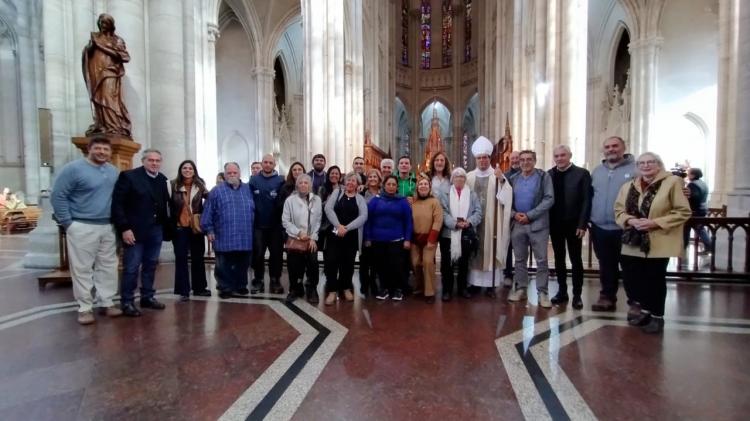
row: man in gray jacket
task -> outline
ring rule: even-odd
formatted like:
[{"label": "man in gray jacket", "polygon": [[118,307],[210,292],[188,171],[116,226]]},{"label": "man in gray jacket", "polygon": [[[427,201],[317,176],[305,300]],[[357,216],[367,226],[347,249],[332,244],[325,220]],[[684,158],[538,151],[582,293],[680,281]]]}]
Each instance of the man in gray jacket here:
[{"label": "man in gray jacket", "polygon": [[[614,135],[604,141],[603,147],[604,161],[592,171],[592,184],[593,190],[591,216],[591,239],[599,264],[599,273],[601,285],[599,300],[591,306],[593,311],[615,311],[619,284],[621,239],[623,231],[621,227],[616,223],[614,213],[614,203],[622,186],[636,176],[636,169],[633,156],[625,153],[626,147],[624,140]],[[626,294],[630,297],[629,286],[625,284]],[[629,298],[630,307],[638,307]],[[639,313],[640,309],[632,308],[634,312]]]},{"label": "man in gray jacket", "polygon": [[536,285],[539,297],[538,301],[540,306],[547,308],[552,307],[548,295],[548,273],[547,252],[549,237],[549,212],[554,203],[554,190],[551,177],[546,171],[535,168],[536,160],[535,152],[528,150],[520,151],[519,158],[521,172],[514,174],[509,180],[513,189],[513,201],[511,217],[511,239],[515,259],[514,290],[508,295],[508,300],[512,302],[527,300],[528,275],[527,264],[529,247],[531,247],[537,263]]}]

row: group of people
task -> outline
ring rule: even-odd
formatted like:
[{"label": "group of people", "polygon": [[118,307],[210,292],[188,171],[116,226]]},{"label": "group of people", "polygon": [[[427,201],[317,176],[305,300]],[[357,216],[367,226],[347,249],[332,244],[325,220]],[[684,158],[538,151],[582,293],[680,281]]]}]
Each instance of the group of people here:
[{"label": "group of people", "polygon": [[[492,142],[481,136],[471,145],[477,168],[468,172],[459,167],[453,169],[445,152],[432,155],[428,172],[414,174],[409,156],[381,160],[380,168],[366,171],[363,158],[355,158],[350,172],[333,165],[327,168],[324,155],[314,155],[309,173],[301,162],[292,163],[285,178],[277,173],[275,158],[269,154],[253,167],[249,183],[243,183],[239,164],[229,161],[216,185],[209,190],[192,160],[182,162],[173,181],[161,173],[161,152],[149,148],[142,153],[142,166],[119,174],[109,162],[111,147],[106,137],[92,137],[87,157],[67,164],[57,176],[52,197],[56,220],[66,229],[70,264],[81,325],[94,323],[93,307],[101,307],[109,317],[142,315],[133,302],[140,274],[140,308],[161,309],[165,306],[154,297],[153,281],[162,241],[173,241],[175,257],[175,294],[188,301],[191,295],[208,296],[204,257],[206,236],[216,255],[215,274],[219,298],[265,292],[266,252],[268,256],[269,292],[282,295],[285,291],[281,281],[283,256],[286,251],[289,283],[286,300],[301,298],[318,304],[318,251],[323,251],[326,305],[354,300],[353,283],[355,260],[359,254],[360,295],[399,302],[407,293],[420,294],[431,304],[440,288],[442,301],[481,294],[495,298],[496,286],[512,287],[507,299],[513,303],[527,300],[529,250],[536,259],[536,287],[541,308],[568,303],[566,253],[572,263],[572,307],[582,309],[582,239],[589,228],[598,260],[602,287],[599,299],[592,306],[593,311],[615,311],[621,266],[629,306],[628,321],[648,332],[662,331],[668,258],[682,253],[682,226],[691,214],[679,177],[670,176],[657,154],[646,152],[636,159],[625,153],[625,142],[617,136],[604,140],[604,161],[591,172],[572,163],[572,151],[564,144],[554,148],[555,166],[547,171],[537,168],[535,151],[512,152],[509,172],[491,167]],[[117,288],[116,245],[119,239],[124,250],[120,309],[112,304]],[[559,291],[549,298],[547,251],[551,238]],[[441,289],[436,282],[436,253],[440,251]]]}]

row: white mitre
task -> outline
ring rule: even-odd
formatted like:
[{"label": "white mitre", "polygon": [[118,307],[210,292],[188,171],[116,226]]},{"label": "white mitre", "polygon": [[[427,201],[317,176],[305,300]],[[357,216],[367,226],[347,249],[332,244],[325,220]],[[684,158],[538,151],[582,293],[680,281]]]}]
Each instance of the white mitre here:
[{"label": "white mitre", "polygon": [[493,145],[490,140],[483,136],[479,136],[474,142],[471,147],[472,154],[475,158],[481,155],[491,155],[493,151]]}]

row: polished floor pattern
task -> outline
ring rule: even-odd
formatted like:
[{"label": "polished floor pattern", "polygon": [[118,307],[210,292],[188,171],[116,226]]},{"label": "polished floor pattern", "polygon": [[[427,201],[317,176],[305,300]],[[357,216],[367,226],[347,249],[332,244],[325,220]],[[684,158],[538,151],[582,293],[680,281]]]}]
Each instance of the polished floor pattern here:
[{"label": "polished floor pattern", "polygon": [[[750,288],[742,286],[669,284],[666,331],[660,336],[648,336],[625,324],[623,298],[616,314],[602,314],[563,308],[538,309],[534,293],[527,305],[506,303],[504,290],[496,300],[480,297],[430,305],[415,297],[402,302],[362,300],[315,308],[301,301],[289,306],[277,297],[269,296],[219,301],[215,298],[178,303],[170,293],[174,268],[169,264],[160,265],[156,282],[167,308],[164,312],[147,311],[141,319],[97,319],[95,326],[78,326],[70,287],[51,287],[39,292],[34,278],[41,272],[20,267],[27,236],[0,236],[0,420],[134,419],[294,419],[298,420],[465,419],[744,419],[750,407],[746,392],[750,383],[750,362],[745,355],[750,341]],[[583,286],[586,309],[599,293],[595,279]]]}]

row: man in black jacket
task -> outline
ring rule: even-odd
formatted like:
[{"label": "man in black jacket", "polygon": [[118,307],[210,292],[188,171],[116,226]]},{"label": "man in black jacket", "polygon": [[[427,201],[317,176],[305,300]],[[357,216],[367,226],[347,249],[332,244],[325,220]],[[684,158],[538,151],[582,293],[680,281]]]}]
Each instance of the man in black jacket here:
[{"label": "man in black jacket", "polygon": [[122,310],[126,316],[137,317],[141,314],[134,304],[134,296],[140,268],[141,290],[140,307],[161,310],[166,307],[154,298],[154,278],[162,241],[170,241],[168,201],[169,194],[167,177],[159,172],[162,160],[161,153],[155,149],[146,149],[143,153],[141,167],[121,172],[115,185],[113,193],[111,215],[115,226],[122,239],[124,245],[123,256],[123,270],[121,290]]},{"label": "man in black jacket", "polygon": [[591,210],[591,177],[589,171],[571,163],[572,154],[570,148],[566,145],[557,145],[553,151],[553,156],[556,166],[548,171],[553,181],[555,197],[555,202],[550,212],[550,235],[554,252],[556,277],[559,284],[559,290],[556,296],[551,299],[552,304],[560,304],[567,303],[569,299],[567,291],[566,244],[572,267],[573,293],[572,307],[580,310],[583,306],[581,298],[583,280],[582,239],[586,232]]}]

